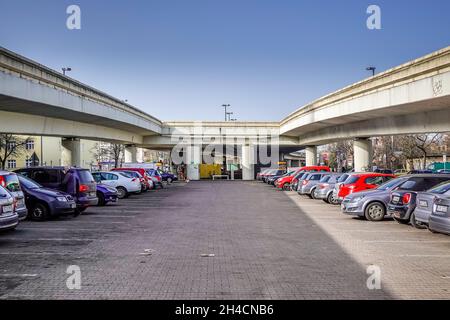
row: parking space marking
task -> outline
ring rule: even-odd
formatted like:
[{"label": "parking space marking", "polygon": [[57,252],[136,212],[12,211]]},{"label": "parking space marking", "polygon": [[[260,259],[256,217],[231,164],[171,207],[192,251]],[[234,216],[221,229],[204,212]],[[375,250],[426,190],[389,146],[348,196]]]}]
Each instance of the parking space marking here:
[{"label": "parking space marking", "polygon": [[80,242],[99,241],[106,241],[103,239],[98,239],[78,238],[1,238],[1,240],[12,241],[26,242],[35,241],[56,241],[60,242],[67,241]]},{"label": "parking space marking", "polygon": [[16,277],[31,278],[36,277],[39,275],[37,274],[0,274],[0,277],[9,278],[18,278]]}]

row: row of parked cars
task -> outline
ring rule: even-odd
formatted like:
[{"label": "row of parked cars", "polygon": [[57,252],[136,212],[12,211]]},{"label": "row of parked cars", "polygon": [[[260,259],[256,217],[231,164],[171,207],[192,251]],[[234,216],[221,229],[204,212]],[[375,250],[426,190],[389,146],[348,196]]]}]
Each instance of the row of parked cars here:
[{"label": "row of parked cars", "polygon": [[427,228],[431,231],[450,235],[450,174],[445,172],[439,173],[412,173],[400,176],[392,174],[376,172],[357,172],[339,173],[331,172],[330,168],[325,166],[308,166],[289,171],[278,169],[264,169],[257,175],[257,179],[272,185],[281,190],[291,190],[314,199],[320,200],[333,205],[340,205],[343,213],[348,215],[361,217],[370,221],[381,221],[388,217],[402,224],[409,224],[419,229]]},{"label": "row of parked cars", "polygon": [[34,220],[45,220],[51,217],[70,214],[77,216],[91,206],[104,206],[110,203],[114,203],[133,194],[138,194],[153,189],[164,187],[163,181],[170,183],[178,179],[175,175],[155,169],[139,168],[116,168],[108,172],[92,172],[88,169],[78,168],[52,167],[31,167],[17,170],[13,172],[5,171],[0,171],[0,230],[15,229],[19,222],[27,218]]}]

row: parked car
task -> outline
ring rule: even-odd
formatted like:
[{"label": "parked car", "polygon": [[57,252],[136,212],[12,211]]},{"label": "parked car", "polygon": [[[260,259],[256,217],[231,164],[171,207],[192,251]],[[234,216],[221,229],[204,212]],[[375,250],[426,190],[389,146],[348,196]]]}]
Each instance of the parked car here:
[{"label": "parked car", "polygon": [[431,170],[412,170],[407,173],[409,174],[431,174],[434,172]]},{"label": "parked car", "polygon": [[293,171],[289,172],[287,172],[283,174],[278,176],[274,176],[270,177],[267,179],[267,183],[274,186],[275,187],[277,187],[277,184],[276,184],[279,180],[279,179],[287,177],[292,174],[293,174]]},{"label": "parked car", "polygon": [[344,183],[340,188],[338,193],[338,197],[342,203],[342,201],[344,198],[350,194],[366,190],[375,188],[389,180],[390,180],[396,177],[392,174],[372,173],[354,173],[347,178]]},{"label": "parked car", "polygon": [[74,199],[70,194],[55,190],[46,188],[34,181],[21,175],[17,175],[23,191],[25,195],[25,202],[28,209],[28,215],[30,219],[40,221],[45,220],[51,217],[70,214],[74,214],[76,207],[76,203]]},{"label": "parked car", "polygon": [[382,221],[387,214],[387,206],[390,200],[390,196],[392,191],[400,187],[406,181],[410,178],[408,175],[390,180],[373,189],[359,192],[351,194],[345,197],[341,205],[341,211],[345,214],[362,217],[370,221]]},{"label": "parked car", "polygon": [[310,172],[298,172],[293,178],[290,186],[292,191],[296,191],[298,190],[298,186],[303,177],[307,175]]},{"label": "parked car", "polygon": [[417,193],[416,207],[414,211],[415,221],[414,227],[421,229],[429,225],[429,219],[433,211],[434,202],[437,197],[450,197],[450,182],[447,181],[436,186],[432,188],[427,191]]},{"label": "parked car", "polygon": [[276,187],[280,189],[286,190],[290,190],[291,188],[290,186],[296,175],[301,172],[329,172],[330,168],[326,166],[306,166],[297,169],[286,176],[277,180]]},{"label": "parked car", "polygon": [[301,185],[299,185],[298,193],[301,195],[306,195],[313,199],[317,199],[316,198],[317,187],[320,181],[324,176],[327,176],[331,173],[325,172],[312,172],[308,174],[304,180],[303,178]]},{"label": "parked car", "polygon": [[337,183],[339,179],[343,174],[341,173],[329,173],[331,174],[325,176],[320,180],[316,190],[316,199],[322,199],[323,201],[331,204],[335,202],[334,191],[335,184]]},{"label": "parked car", "polygon": [[131,168],[115,168],[110,171],[117,171],[128,172],[132,171],[133,172],[137,172],[140,176],[133,175],[135,176],[135,177],[140,179],[142,185],[143,183],[144,187],[145,188],[141,191],[149,190],[154,188],[154,185],[152,180],[147,172],[145,168],[135,168],[129,167]]},{"label": "parked car", "polygon": [[19,217],[17,213],[14,209],[14,205],[15,199],[4,187],[0,185],[0,231],[11,230],[15,229],[19,222]]},{"label": "parked car", "polygon": [[280,176],[286,173],[286,170],[278,169],[272,169],[263,175],[262,176],[262,180],[263,182],[267,182],[268,179],[275,176]]},{"label": "parked car", "polygon": [[25,204],[25,199],[24,194],[21,189],[19,180],[16,173],[11,172],[7,171],[0,171],[0,185],[6,189],[14,197],[15,201],[15,210],[19,217],[19,220],[24,220],[27,216],[27,208]]},{"label": "parked car", "polygon": [[137,193],[143,192],[149,190],[153,188],[153,181],[150,179],[145,179],[139,172],[135,171],[120,170],[116,170],[113,172],[121,172],[126,173],[126,174],[139,180],[141,184],[141,191]]},{"label": "parked car", "polygon": [[393,170],[389,169],[378,168],[373,171],[376,173],[392,174],[394,174]]},{"label": "parked car", "polygon": [[174,181],[177,181],[178,179],[177,175],[173,174],[169,172],[161,171],[159,171],[160,174],[162,178],[162,181],[165,181],[170,184],[171,183]]},{"label": "parked car", "polygon": [[391,198],[388,207],[388,213],[394,217],[394,219],[400,223],[411,223],[412,225],[416,225],[414,211],[416,207],[417,192],[428,190],[441,183],[450,180],[450,175],[438,174],[424,174],[420,175],[416,175],[403,184],[400,189],[391,193]]},{"label": "parked car", "polygon": [[97,183],[97,190],[98,206],[104,206],[111,202],[112,203],[117,203],[118,199],[118,193],[116,188],[101,183]]},{"label": "parked car", "polygon": [[345,182],[350,176],[351,173],[342,173],[335,184],[332,196],[334,201],[332,202],[330,204],[337,205],[341,203],[341,199],[339,199],[338,194],[340,189]]},{"label": "parked car", "polygon": [[113,187],[117,190],[117,195],[120,200],[127,197],[132,193],[141,192],[141,183],[139,179],[131,176],[124,172],[118,171],[116,172],[96,172],[92,174],[96,182],[104,184]]},{"label": "parked car", "polygon": [[84,211],[90,206],[94,206],[98,204],[97,191],[97,185],[91,173],[88,169],[78,168],[52,167],[35,167],[16,170],[14,171],[36,182],[44,187],[68,193],[73,197],[77,205],[75,212],[75,216]]},{"label": "parked car", "polygon": [[444,196],[438,195],[434,201],[433,209],[429,219],[429,230],[433,232],[437,232],[445,234],[450,235],[450,196]]},{"label": "parked car", "polygon": [[162,183],[162,177],[158,170],[154,169],[146,169],[147,174],[150,176],[153,181],[155,188],[158,187],[162,189],[164,187]]},{"label": "parked car", "polygon": [[260,181],[262,180],[262,176],[267,172],[273,169],[267,168],[262,168],[261,167],[260,172],[258,172],[256,176],[256,180]]},{"label": "parked car", "polygon": [[397,176],[402,176],[408,174],[408,170],[404,169],[398,169],[394,171],[394,174]]}]

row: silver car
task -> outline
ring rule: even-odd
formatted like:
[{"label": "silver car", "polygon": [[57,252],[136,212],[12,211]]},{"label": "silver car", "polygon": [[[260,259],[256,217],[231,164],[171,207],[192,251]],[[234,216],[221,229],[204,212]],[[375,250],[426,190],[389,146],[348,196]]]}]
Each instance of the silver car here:
[{"label": "silver car", "polygon": [[7,171],[0,171],[0,184],[14,197],[15,201],[15,210],[19,217],[19,220],[23,220],[27,218],[28,211],[26,207],[24,194],[21,189],[19,180],[16,173],[11,172]]},{"label": "silver car", "polygon": [[332,192],[333,202],[332,201],[331,204],[336,205],[340,204],[340,201],[338,197],[339,190],[340,188],[348,178],[349,176],[350,178],[350,173],[342,173],[342,174],[338,179],[334,186],[333,193]]},{"label": "silver car", "polygon": [[341,207],[342,213],[355,216],[363,217],[370,221],[379,221],[383,220],[387,212],[387,204],[389,203],[391,191],[396,189],[411,177],[401,177],[399,178],[390,180],[379,186],[375,189],[354,193],[346,196],[342,202]]},{"label": "silver car", "polygon": [[450,196],[438,196],[434,201],[433,209],[431,214],[429,218],[429,230],[433,232],[437,232],[445,234],[450,235]]},{"label": "silver car", "polygon": [[0,230],[10,230],[16,228],[19,222],[19,217],[17,213],[14,209],[14,199],[12,195],[4,188],[0,184]]},{"label": "silver car", "polygon": [[425,228],[429,223],[429,219],[431,215],[433,210],[434,200],[438,197],[450,197],[450,182],[445,182],[427,191],[417,193],[416,207],[414,213],[415,218],[413,223],[414,227],[421,229]]},{"label": "silver car", "polygon": [[301,195],[308,195],[311,199],[316,199],[316,190],[320,180],[325,176],[330,175],[330,173],[328,172],[311,172],[303,181],[302,179],[301,185],[299,182],[298,193]]},{"label": "silver car", "polygon": [[317,190],[315,195],[317,199],[321,199],[326,202],[328,203],[332,203],[336,201],[336,199],[334,196],[334,189],[335,185],[339,179],[343,174],[344,173],[332,173],[328,175],[323,177],[320,181],[316,190]]}]

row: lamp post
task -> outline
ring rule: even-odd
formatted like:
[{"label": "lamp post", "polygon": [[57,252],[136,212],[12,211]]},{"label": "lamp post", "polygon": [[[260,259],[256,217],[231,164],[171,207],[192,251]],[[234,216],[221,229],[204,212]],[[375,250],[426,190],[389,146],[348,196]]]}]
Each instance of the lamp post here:
[{"label": "lamp post", "polygon": [[227,115],[226,119],[229,121],[231,121],[231,115],[234,113],[232,112],[227,112],[226,115]]},{"label": "lamp post", "polygon": [[367,67],[366,70],[368,71],[372,71],[372,76],[376,75],[375,74],[376,67],[370,66],[372,67]]},{"label": "lamp post", "polygon": [[227,111],[227,107],[230,107],[230,104],[224,104],[221,106],[225,108],[224,109],[225,121],[227,121],[227,113],[228,115]]},{"label": "lamp post", "polygon": [[66,75],[66,72],[69,72],[73,70],[69,67],[63,67],[62,69],[63,75]]}]

